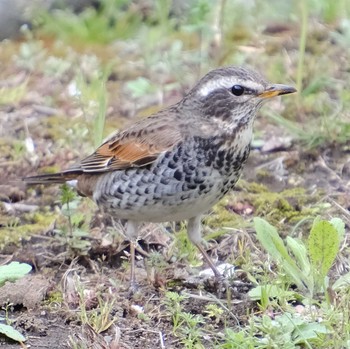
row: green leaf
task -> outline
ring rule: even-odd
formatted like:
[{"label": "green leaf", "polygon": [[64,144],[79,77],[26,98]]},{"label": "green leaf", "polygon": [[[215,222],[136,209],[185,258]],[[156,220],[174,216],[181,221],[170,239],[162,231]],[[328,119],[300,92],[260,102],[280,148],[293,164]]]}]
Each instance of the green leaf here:
[{"label": "green leaf", "polygon": [[305,274],[306,275],[310,275],[311,270],[311,266],[307,253],[307,249],[304,243],[301,241],[288,236],[286,239],[286,242],[287,246],[294,255],[296,259],[298,266],[302,269]]},{"label": "green leaf", "polygon": [[295,262],[288,253],[283,241],[278,234],[276,228],[271,225],[263,219],[256,217],[254,220],[254,224],[256,231],[258,239],[263,246],[271,256],[276,261],[281,265],[283,269],[293,280],[300,290],[304,291],[310,288],[308,286],[308,281],[305,275],[301,269],[297,266]]},{"label": "green leaf", "polygon": [[295,292],[286,290],[281,288],[276,285],[266,285],[262,286],[259,286],[255,287],[248,292],[249,297],[253,300],[261,300],[264,296],[264,292],[268,298],[279,298],[283,297],[291,300],[296,298],[296,294]]},{"label": "green leaf", "polygon": [[21,333],[16,330],[11,326],[3,324],[0,324],[0,333],[1,333],[15,341],[20,342],[24,342],[26,339]]},{"label": "green leaf", "polygon": [[319,323],[313,322],[311,323],[304,323],[301,325],[297,326],[296,330],[294,332],[293,339],[294,343],[299,344],[315,339],[318,339],[320,336],[320,334],[325,334],[329,333],[325,325]]},{"label": "green leaf", "polygon": [[0,286],[2,286],[6,281],[10,281],[13,282],[21,278],[30,272],[32,268],[29,264],[16,262],[11,262],[10,264],[2,266],[0,266]]},{"label": "green leaf", "polygon": [[266,250],[273,258],[278,259],[285,258],[293,262],[290,257],[286,248],[283,241],[278,234],[276,228],[271,225],[263,219],[256,217],[254,220],[254,224],[256,231],[258,239],[263,246]]},{"label": "green leaf", "polygon": [[339,241],[342,242],[344,238],[345,234],[345,223],[342,219],[338,218],[334,218],[330,220],[330,222],[334,227],[337,230],[339,238]]},{"label": "green leaf", "polygon": [[340,289],[345,287],[348,288],[350,284],[350,272],[347,273],[341,276],[336,280],[332,286],[332,289],[335,290]]},{"label": "green leaf", "polygon": [[325,277],[330,269],[335,259],[339,249],[339,237],[337,229],[329,221],[322,220],[313,224],[308,241],[308,246],[310,259],[313,266],[315,270],[319,271],[320,277]]}]

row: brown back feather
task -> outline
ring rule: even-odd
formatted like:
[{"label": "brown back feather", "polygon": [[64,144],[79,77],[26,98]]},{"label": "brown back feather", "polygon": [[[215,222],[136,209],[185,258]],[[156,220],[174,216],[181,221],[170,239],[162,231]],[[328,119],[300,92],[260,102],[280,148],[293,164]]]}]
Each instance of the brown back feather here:
[{"label": "brown back feather", "polygon": [[181,140],[180,128],[173,124],[170,128],[169,123],[165,122],[163,113],[149,117],[140,121],[124,131],[115,134],[104,143],[92,154],[81,161],[80,168],[84,173],[101,173],[116,170],[126,169],[132,167],[140,167],[148,165],[155,161],[161,153],[168,151]]}]

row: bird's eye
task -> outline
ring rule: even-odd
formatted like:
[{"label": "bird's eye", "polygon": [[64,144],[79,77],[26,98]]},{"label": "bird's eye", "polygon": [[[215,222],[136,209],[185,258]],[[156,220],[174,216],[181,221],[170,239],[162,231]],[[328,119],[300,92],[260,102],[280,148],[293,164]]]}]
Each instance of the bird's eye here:
[{"label": "bird's eye", "polygon": [[231,90],[232,94],[236,96],[240,96],[244,93],[245,89],[243,86],[239,85],[236,85],[232,86]]}]

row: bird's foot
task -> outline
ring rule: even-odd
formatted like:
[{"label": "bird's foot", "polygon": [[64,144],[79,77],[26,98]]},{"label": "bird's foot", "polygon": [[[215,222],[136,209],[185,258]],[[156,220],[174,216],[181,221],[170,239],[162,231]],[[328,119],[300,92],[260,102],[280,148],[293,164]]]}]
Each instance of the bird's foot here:
[{"label": "bird's foot", "polygon": [[220,298],[222,298],[229,288],[230,286],[228,279],[224,276],[220,274],[210,275],[203,276],[201,277],[204,288],[209,292],[213,294],[215,294]]},{"label": "bird's foot", "polygon": [[219,274],[220,275],[215,275],[214,284],[214,286],[218,295],[219,298],[223,298],[222,297],[227,291],[230,287],[230,285],[227,279],[223,275]]},{"label": "bird's foot", "polygon": [[134,279],[132,282],[131,280],[128,290],[128,296],[131,297],[135,295],[139,290],[139,285]]}]

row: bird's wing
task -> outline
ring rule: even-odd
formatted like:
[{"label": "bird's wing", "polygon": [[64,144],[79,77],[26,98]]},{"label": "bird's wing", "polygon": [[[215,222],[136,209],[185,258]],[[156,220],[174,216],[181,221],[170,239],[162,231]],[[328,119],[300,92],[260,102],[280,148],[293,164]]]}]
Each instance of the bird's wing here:
[{"label": "bird's wing", "polygon": [[125,130],[119,133],[115,134],[99,147],[98,147],[94,153],[82,160],[79,167],[85,173],[99,173],[136,167],[140,167],[148,165],[152,163],[157,159],[159,155],[173,148],[177,143],[181,141],[181,136],[180,129],[175,125],[164,118],[157,116],[144,119]]}]

